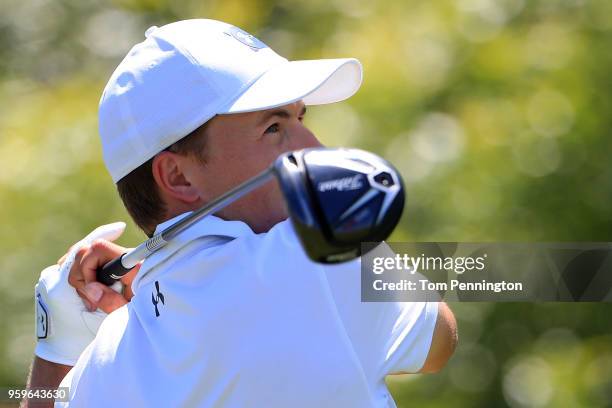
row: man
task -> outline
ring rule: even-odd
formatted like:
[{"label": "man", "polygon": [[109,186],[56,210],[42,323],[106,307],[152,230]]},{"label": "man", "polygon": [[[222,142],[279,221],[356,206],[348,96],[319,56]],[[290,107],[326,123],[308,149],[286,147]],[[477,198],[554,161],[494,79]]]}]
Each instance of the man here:
[{"label": "man", "polygon": [[[95,269],[125,250],[105,240],[90,241],[71,251],[69,280],[90,311],[100,308],[110,313],[61,385],[69,387],[70,406],[169,406],[276,407],[284,406],[377,407],[395,406],[383,382],[386,374],[438,371],[454,351],[456,336],[454,316],[444,303],[361,303],[359,261],[330,266],[317,264],[307,258],[291,226],[277,185],[271,182],[189,229],[148,259],[124,281],[134,294],[121,295],[95,281]],[[361,65],[354,59],[321,60],[288,62],[258,40],[232,25],[210,20],[187,20],[147,30],[146,40],[132,48],[111,77],[100,100],[100,131],[105,163],[132,218],[150,236],[266,168],[282,152],[321,145],[303,123],[307,105],[337,102],[351,96],[361,85]],[[53,383],[71,364],[55,369],[53,363],[36,360],[48,369],[49,376],[39,375],[35,364],[32,376]]]}]

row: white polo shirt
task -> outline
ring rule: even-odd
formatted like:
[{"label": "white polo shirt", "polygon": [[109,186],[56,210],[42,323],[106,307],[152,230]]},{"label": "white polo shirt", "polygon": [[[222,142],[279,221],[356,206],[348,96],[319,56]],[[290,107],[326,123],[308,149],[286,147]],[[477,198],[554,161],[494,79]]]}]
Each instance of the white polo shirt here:
[{"label": "white polo shirt", "polygon": [[[110,314],[102,324],[94,341],[87,347],[60,386],[69,386],[70,406],[105,407],[114,406],[153,407],[395,407],[384,382],[386,374],[399,371],[416,372],[422,367],[428,353],[437,316],[438,303],[360,303],[360,263],[356,261],[330,266],[315,263],[307,258],[289,221],[280,222],[266,234],[256,234],[243,222],[222,220],[211,215],[146,260],[132,285],[135,295],[130,303]],[[158,231],[175,222],[178,217],[159,226]]]}]

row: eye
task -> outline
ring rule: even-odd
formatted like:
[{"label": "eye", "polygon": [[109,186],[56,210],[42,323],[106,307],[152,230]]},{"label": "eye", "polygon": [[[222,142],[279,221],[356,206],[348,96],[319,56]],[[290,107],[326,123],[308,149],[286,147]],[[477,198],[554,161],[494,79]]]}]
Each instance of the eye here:
[{"label": "eye", "polygon": [[276,133],[280,131],[279,125],[280,124],[276,123],[267,128],[264,132],[265,133]]}]

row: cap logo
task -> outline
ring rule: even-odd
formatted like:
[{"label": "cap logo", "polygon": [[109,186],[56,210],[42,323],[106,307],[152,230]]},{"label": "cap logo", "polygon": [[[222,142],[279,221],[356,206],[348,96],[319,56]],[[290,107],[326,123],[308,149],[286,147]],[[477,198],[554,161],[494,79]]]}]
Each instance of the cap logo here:
[{"label": "cap logo", "polygon": [[247,46],[253,50],[257,51],[268,46],[267,45],[252,35],[236,27],[233,27],[223,33],[232,37],[241,43]]}]

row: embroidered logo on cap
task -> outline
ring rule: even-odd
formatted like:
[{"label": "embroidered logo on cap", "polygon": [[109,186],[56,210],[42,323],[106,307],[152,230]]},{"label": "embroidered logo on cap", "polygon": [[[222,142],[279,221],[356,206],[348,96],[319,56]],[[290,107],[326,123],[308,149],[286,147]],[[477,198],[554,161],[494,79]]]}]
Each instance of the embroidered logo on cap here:
[{"label": "embroidered logo on cap", "polygon": [[232,37],[253,50],[257,51],[268,46],[267,45],[252,35],[236,27],[232,27],[227,31],[225,31],[225,34]]}]

